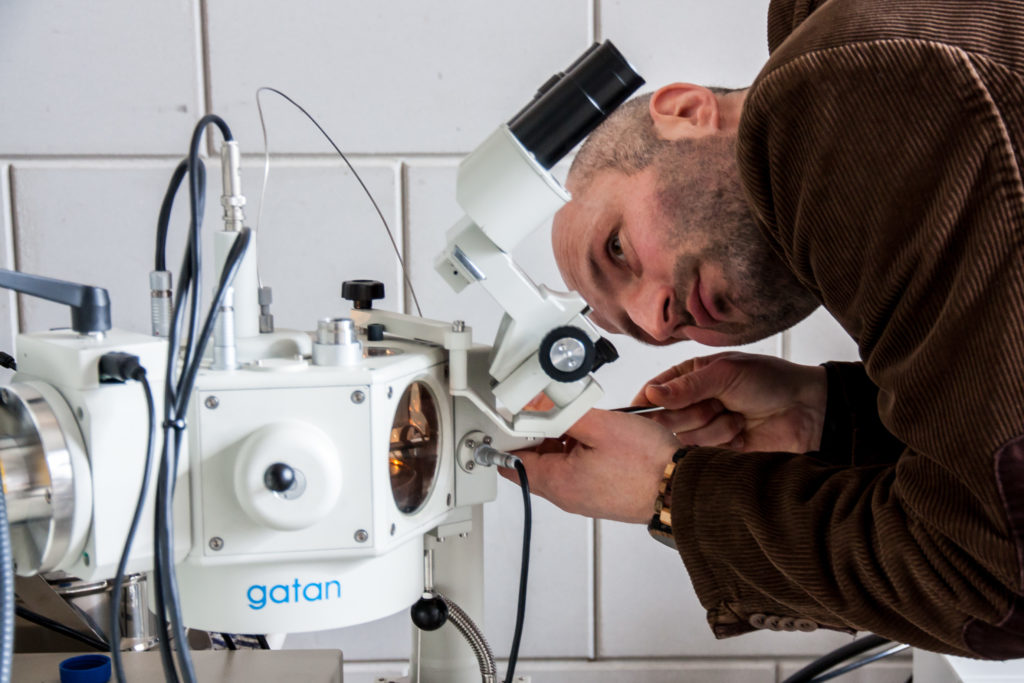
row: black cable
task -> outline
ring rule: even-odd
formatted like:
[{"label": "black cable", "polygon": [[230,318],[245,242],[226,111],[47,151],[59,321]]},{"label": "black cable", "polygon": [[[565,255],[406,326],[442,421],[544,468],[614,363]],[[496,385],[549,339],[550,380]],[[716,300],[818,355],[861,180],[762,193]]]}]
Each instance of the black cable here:
[{"label": "black cable", "polygon": [[222,633],[220,634],[224,641],[225,645],[227,649],[233,651],[238,649],[233,639],[229,633]]},{"label": "black cable", "polygon": [[783,683],[812,683],[816,676],[856,656],[874,648],[893,642],[886,638],[874,634],[870,634],[823,655],[783,681]]},{"label": "black cable", "polygon": [[19,604],[15,609],[16,615],[31,622],[67,637],[71,638],[104,652],[110,650],[109,644],[87,634],[80,632],[61,623],[29,610]]},{"label": "black cable", "polygon": [[111,621],[109,630],[114,673],[120,683],[125,683],[120,647],[120,612],[121,590],[131,549],[141,518],[145,499],[148,491],[151,466],[153,458],[156,433],[156,412],[154,398],[144,370],[140,365],[138,376],[132,377],[142,384],[147,403],[149,422],[147,446],[141,486],[138,500],[115,576],[111,594]]},{"label": "black cable", "polygon": [[158,218],[156,240],[155,263],[154,270],[161,271],[166,270],[166,243],[171,212],[174,199],[188,168],[188,160],[182,160],[176,168],[173,174],[163,200]]},{"label": "black cable", "polygon": [[514,464],[520,480],[524,503],[524,519],[523,544],[519,591],[516,620],[513,640],[509,658],[507,675],[504,683],[512,683],[517,662],[525,615],[531,534],[532,518],[529,482],[525,467],[521,461],[517,459]]},{"label": "black cable", "polygon": [[[173,499],[189,396],[205,347],[205,342],[197,344],[205,335],[199,332],[202,271],[200,236],[205,202],[205,169],[199,157],[201,138],[207,126],[213,124],[219,128],[225,140],[234,140],[224,120],[215,115],[206,115],[198,122],[192,135],[186,167],[189,180],[190,214],[189,236],[175,295],[173,317],[169,331],[162,449],[156,491],[156,507],[154,517],[154,567],[155,593],[159,618],[163,631],[160,646],[165,676],[169,683],[174,683],[178,680],[167,636],[168,622],[177,644],[177,660],[182,678],[188,683],[194,683],[195,675],[182,622],[179,596],[176,581],[173,551]],[[186,303],[189,309],[186,341],[179,374],[177,369]],[[211,326],[219,304],[212,308],[207,320]],[[172,198],[167,205],[168,222]],[[167,190],[173,197],[176,188]],[[191,377],[191,381],[182,383],[182,379]],[[158,235],[162,242],[167,235]]]},{"label": "black cable", "polygon": [[258,634],[256,637],[261,649],[266,650],[270,650],[271,648],[267,640],[266,636],[262,634]]}]

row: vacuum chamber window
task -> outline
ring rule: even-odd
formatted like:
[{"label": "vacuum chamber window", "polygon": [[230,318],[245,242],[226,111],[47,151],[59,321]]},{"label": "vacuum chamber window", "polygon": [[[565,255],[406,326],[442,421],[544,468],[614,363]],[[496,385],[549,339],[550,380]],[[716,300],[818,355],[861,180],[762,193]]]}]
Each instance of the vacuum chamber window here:
[{"label": "vacuum chamber window", "polygon": [[394,500],[400,511],[409,515],[420,509],[428,497],[435,479],[439,460],[439,419],[435,399],[428,386],[421,382],[413,382],[405,391],[399,402],[391,430],[389,459],[390,479]]}]

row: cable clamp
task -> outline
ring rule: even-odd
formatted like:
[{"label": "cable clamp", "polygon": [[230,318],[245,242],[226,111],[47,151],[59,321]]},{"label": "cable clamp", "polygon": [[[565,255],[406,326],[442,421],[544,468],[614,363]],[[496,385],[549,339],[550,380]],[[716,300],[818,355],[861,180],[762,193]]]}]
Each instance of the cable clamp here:
[{"label": "cable clamp", "polygon": [[174,429],[180,432],[184,431],[187,425],[185,419],[179,418],[174,420],[170,421],[165,420],[162,424],[163,429]]}]

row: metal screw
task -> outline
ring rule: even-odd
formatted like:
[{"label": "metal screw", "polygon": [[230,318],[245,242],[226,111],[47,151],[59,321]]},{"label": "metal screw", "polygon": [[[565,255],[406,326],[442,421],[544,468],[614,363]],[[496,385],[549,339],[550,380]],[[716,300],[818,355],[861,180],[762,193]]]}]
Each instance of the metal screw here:
[{"label": "metal screw", "polygon": [[361,529],[355,532],[354,538],[357,542],[362,543],[366,542],[370,536],[366,530]]},{"label": "metal screw", "polygon": [[215,396],[210,395],[206,398],[204,402],[205,407],[209,409],[217,409],[219,406],[219,399]]},{"label": "metal screw", "polygon": [[490,445],[493,441],[491,437],[487,436],[486,435],[483,439],[483,443],[486,445]]},{"label": "metal screw", "polygon": [[476,447],[476,443],[474,440],[470,439],[465,442],[465,447],[470,449],[474,449]]},{"label": "metal screw", "polygon": [[209,542],[209,546],[212,550],[217,551],[221,550],[224,545],[224,540],[220,537],[212,537]]},{"label": "metal screw", "polygon": [[465,328],[465,322],[461,320],[455,320],[452,324],[452,331],[459,333],[464,332]]},{"label": "metal screw", "polygon": [[471,460],[466,462],[465,466],[466,470],[472,472],[475,468],[475,462]]},{"label": "metal screw", "polygon": [[365,399],[365,393],[359,390],[352,392],[351,398],[352,402],[356,404],[361,404]]},{"label": "metal screw", "polygon": [[459,534],[459,538],[462,539],[467,539],[469,535],[468,533],[464,532],[460,533]]},{"label": "metal screw", "polygon": [[396,525],[393,523],[390,528],[390,535],[393,536],[396,534]]}]

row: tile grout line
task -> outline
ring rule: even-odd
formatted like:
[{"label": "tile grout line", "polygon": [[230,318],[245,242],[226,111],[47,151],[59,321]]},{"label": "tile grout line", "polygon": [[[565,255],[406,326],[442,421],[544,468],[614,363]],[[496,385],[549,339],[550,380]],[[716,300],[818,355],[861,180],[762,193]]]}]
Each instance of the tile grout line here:
[{"label": "tile grout line", "polygon": [[[8,163],[0,167],[0,199],[2,199],[2,212],[8,218],[3,238],[10,248],[4,259],[3,267],[13,270],[18,270],[16,231],[15,227],[16,219],[15,213],[14,184],[12,169],[12,165]],[[8,316],[12,337],[15,338],[24,329],[24,323],[22,319],[21,296],[11,291],[8,293],[10,305]],[[9,350],[14,355],[15,349]]]},{"label": "tile grout line", "polygon": [[[197,23],[198,71],[197,75],[198,83],[199,117],[211,112],[212,94],[212,87],[208,23],[209,14],[207,0],[196,0],[194,7],[194,17]],[[212,135],[206,134],[205,141],[208,155],[212,157],[217,156],[216,149]]]}]

